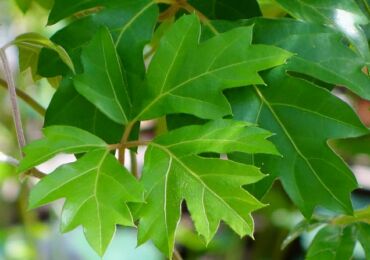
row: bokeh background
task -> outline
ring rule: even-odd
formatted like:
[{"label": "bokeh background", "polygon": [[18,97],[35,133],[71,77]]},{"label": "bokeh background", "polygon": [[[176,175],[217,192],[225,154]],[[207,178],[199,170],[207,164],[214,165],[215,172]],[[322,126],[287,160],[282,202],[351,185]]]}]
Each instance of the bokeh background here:
[{"label": "bokeh background", "polygon": [[[27,208],[28,192],[37,180],[21,178],[16,172],[16,163],[20,156],[11,115],[9,96],[4,86],[0,86],[0,259],[24,260],[31,259],[99,259],[84,239],[81,228],[63,235],[59,231],[58,215],[61,209],[61,202],[30,212]],[[182,219],[177,237],[179,251],[187,259],[303,259],[305,251],[317,228],[304,233],[283,249],[281,245],[295,225],[301,222],[303,218],[284,193],[280,185],[276,183],[265,199],[271,205],[259,211],[254,215],[256,223],[255,241],[249,238],[241,239],[225,226],[221,227],[214,241],[206,247],[203,242],[193,231],[191,222],[186,213]],[[59,28],[63,26],[63,22],[46,28],[48,10],[53,2],[49,0],[0,0],[0,47],[24,32],[37,32],[45,36],[50,36]],[[336,141],[331,144],[353,169],[361,187],[353,193],[354,207],[360,208],[370,204],[370,136],[361,139]],[[139,259],[152,260],[165,258],[149,243],[136,248],[136,231],[132,229],[119,229],[104,259]],[[55,90],[46,79],[33,81],[30,71],[19,72],[17,48],[10,48],[7,52],[16,81],[17,87],[32,97],[44,107],[48,105]],[[27,141],[40,138],[43,118],[24,103],[19,100]],[[338,88],[335,93],[354,107],[365,124],[370,127],[369,103]],[[271,17],[281,16],[285,13],[270,0],[260,1],[264,15]],[[74,159],[67,156],[61,156],[38,168],[45,172],[50,172],[59,164]],[[144,126],[143,134],[150,136],[157,130],[154,122],[147,122]],[[362,249],[358,244],[355,259],[365,259]],[[316,213],[320,217],[332,214],[319,209]],[[5,79],[2,71],[0,69],[0,78]],[[139,155],[139,158],[139,164],[143,162]]]}]

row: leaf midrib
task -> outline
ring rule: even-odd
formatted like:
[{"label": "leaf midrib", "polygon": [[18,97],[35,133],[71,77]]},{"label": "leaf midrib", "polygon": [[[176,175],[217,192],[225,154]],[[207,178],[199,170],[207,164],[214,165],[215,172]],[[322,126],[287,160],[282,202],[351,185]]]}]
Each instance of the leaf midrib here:
[{"label": "leaf midrib", "polygon": [[348,210],[347,206],[340,201],[336,196],[329,188],[321,179],[309,161],[300,150],[288,131],[283,124],[273,108],[256,86],[253,86],[257,94],[261,100],[268,108],[287,137],[299,156],[300,156],[307,165],[314,175],[319,182],[324,188],[334,199],[336,201],[345,209]]},{"label": "leaf midrib", "polygon": [[212,194],[224,205],[238,218],[247,226],[249,227],[249,225],[228,203],[224,201],[222,197],[221,197],[206,184],[203,180],[186,165],[174,154],[168,149],[165,147],[159,144],[155,143],[151,143],[151,145],[160,149],[169,155],[170,158],[172,158],[179,163],[181,167],[182,167],[205,188]]}]

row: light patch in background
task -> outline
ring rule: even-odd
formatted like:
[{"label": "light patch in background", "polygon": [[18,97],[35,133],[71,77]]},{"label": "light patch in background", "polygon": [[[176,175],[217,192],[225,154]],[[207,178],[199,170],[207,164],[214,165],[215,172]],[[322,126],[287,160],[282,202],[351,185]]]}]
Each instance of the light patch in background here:
[{"label": "light patch in background", "polygon": [[70,154],[59,154],[46,162],[36,167],[38,170],[44,173],[48,173],[47,174],[52,172],[61,165],[73,162],[77,161],[76,160],[75,156]]},{"label": "light patch in background", "polygon": [[355,36],[357,34],[356,21],[356,17],[351,13],[347,11],[339,9],[338,8],[335,12],[334,20],[336,24],[342,31],[351,36]]}]

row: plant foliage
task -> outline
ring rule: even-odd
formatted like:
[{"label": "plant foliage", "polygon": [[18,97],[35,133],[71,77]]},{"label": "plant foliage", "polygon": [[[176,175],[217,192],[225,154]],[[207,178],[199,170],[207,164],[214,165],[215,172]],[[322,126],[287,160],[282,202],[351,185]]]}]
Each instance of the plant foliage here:
[{"label": "plant foliage", "polygon": [[[31,172],[38,165],[61,153],[76,154],[76,161],[61,166],[41,180],[31,191],[29,207],[34,208],[65,197],[61,221],[63,233],[82,225],[87,240],[99,255],[104,255],[118,225],[138,227],[138,244],[151,240],[168,257],[172,256],[176,240],[176,232],[185,202],[196,230],[208,245],[222,221],[240,236],[253,236],[254,225],[251,213],[265,206],[261,200],[276,179],[282,182],[283,188],[309,222],[318,206],[332,211],[334,215],[314,238],[307,254],[308,259],[350,259],[357,238],[369,257],[370,212],[358,214],[352,207],[351,192],[359,186],[350,169],[328,144],[329,140],[366,136],[369,132],[349,105],[332,93],[337,86],[370,100],[369,45],[365,31],[370,17],[368,1],[359,5],[355,0],[276,0],[288,17],[271,19],[263,17],[257,1],[98,0],[77,1],[55,0],[48,19],[49,26],[65,19],[66,24],[49,39],[30,33],[17,37],[11,44],[18,45],[21,70],[31,68],[35,80],[44,77],[61,79],[45,115],[44,137],[27,145],[23,150],[26,155],[19,165],[19,172]],[[138,124],[145,120],[159,119],[172,124],[162,134],[149,141],[140,139]],[[143,173],[132,173],[123,166],[125,149],[135,150],[139,146],[146,146]],[[299,226],[292,238],[296,237],[311,225]],[[170,115],[181,117],[186,113],[188,120],[175,121]],[[17,1],[25,12],[29,5],[28,1]]]}]

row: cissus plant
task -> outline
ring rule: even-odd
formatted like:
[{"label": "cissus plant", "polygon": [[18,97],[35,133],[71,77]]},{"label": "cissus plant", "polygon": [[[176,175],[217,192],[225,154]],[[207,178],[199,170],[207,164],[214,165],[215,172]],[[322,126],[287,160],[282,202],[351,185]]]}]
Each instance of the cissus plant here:
[{"label": "cissus plant", "polygon": [[[60,228],[64,233],[82,225],[87,242],[102,257],[114,235],[117,225],[138,227],[138,245],[150,240],[170,259],[175,249],[176,233],[185,202],[193,222],[195,231],[208,244],[217,232],[220,222],[224,222],[240,236],[253,236],[254,224],[251,213],[267,205],[260,200],[269,190],[275,180],[279,180],[291,200],[306,218],[289,237],[287,243],[318,222],[313,220],[313,212],[319,206],[337,214],[319,223],[322,227],[307,252],[307,259],[336,259],[336,254],[350,260],[357,240],[362,244],[366,254],[370,258],[370,209],[353,210],[350,193],[359,186],[350,169],[328,144],[329,140],[363,136],[370,134],[350,106],[332,93],[335,86],[341,86],[365,99],[370,99],[370,79],[368,69],[370,62],[368,39],[370,9],[368,2],[351,0],[276,0],[284,17],[271,19],[262,16],[261,9],[266,1],[184,0],[96,0],[78,1],[55,0],[48,19],[48,26],[65,19],[67,24],[48,40],[37,34],[22,35],[1,49],[20,144],[25,155],[18,168],[19,172],[42,179],[30,192],[29,207],[34,208],[65,198]],[[5,48],[13,44],[18,46],[21,70],[31,68],[34,79],[44,77],[57,84],[57,90],[46,110],[43,133],[44,137],[25,146],[15,95],[15,85],[7,64]],[[34,168],[60,153],[76,154],[76,161],[61,166],[46,176]],[[164,125],[165,130],[150,141],[140,138],[140,122],[153,119]],[[146,146],[143,170],[139,173],[125,167],[125,150],[129,150],[133,158],[139,146]]]}]

